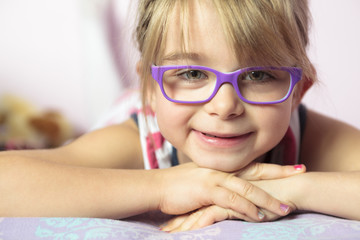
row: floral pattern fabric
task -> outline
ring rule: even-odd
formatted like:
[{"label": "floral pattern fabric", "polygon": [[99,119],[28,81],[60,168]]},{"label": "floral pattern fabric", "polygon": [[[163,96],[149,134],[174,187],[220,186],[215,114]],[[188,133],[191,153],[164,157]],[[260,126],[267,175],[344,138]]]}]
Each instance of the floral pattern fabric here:
[{"label": "floral pattern fabric", "polygon": [[96,239],[123,240],[204,240],[214,239],[239,240],[245,239],[254,240],[300,240],[304,239],[308,240],[349,239],[360,239],[360,221],[353,221],[319,214],[307,213],[295,214],[274,222],[254,223],[232,220],[223,221],[199,230],[171,234],[160,231],[158,225],[148,221],[139,219],[135,220],[118,220],[87,218],[4,218],[0,219],[0,239],[3,240],[68,240],[87,239],[92,240]]}]

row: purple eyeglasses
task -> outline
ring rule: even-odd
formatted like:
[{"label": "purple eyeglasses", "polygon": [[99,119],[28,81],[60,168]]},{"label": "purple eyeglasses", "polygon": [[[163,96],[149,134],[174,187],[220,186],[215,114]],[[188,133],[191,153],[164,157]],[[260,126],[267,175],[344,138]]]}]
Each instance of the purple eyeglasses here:
[{"label": "purple eyeglasses", "polygon": [[297,82],[301,81],[302,72],[301,68],[291,67],[252,67],[240,69],[236,71],[228,73],[220,72],[208,67],[200,66],[185,66],[151,66],[152,76],[158,83],[163,94],[167,100],[177,103],[192,104],[202,103],[210,101],[216,94],[222,84],[227,83],[231,83],[240,99],[246,103],[255,104],[274,104],[283,102],[290,96]]}]

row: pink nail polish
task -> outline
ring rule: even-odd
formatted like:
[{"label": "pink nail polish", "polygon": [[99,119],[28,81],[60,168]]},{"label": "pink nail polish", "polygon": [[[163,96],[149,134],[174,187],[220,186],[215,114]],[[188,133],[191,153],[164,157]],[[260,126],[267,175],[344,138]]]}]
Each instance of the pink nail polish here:
[{"label": "pink nail polish", "polygon": [[303,166],[302,164],[298,164],[300,165],[296,165],[294,166],[295,170],[299,171],[302,170]]},{"label": "pink nail polish", "polygon": [[288,213],[290,209],[290,207],[289,206],[284,204],[280,204],[280,207],[281,211],[285,212],[283,213]]}]

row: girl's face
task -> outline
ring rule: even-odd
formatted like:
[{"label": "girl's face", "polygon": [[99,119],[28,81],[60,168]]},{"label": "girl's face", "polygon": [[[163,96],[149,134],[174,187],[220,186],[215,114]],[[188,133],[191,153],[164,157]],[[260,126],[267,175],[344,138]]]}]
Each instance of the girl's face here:
[{"label": "girl's face", "polygon": [[[294,100],[292,95],[283,103],[272,105],[254,105],[245,103],[240,100],[231,84],[225,83],[221,87],[213,99],[206,103],[200,104],[179,104],[168,101],[163,95],[157,84],[151,104],[156,114],[160,129],[164,137],[178,149],[180,162],[191,160],[200,166],[230,172],[240,169],[276,146],[283,137],[288,128]],[[182,54],[181,36],[179,29],[180,24],[177,8],[170,18],[169,27],[164,54],[161,65],[203,65],[224,72],[231,72],[240,68],[247,67],[240,63],[228,44],[219,18],[213,5],[207,3],[200,6],[198,1],[190,1],[191,5],[189,15],[189,29],[183,32],[190,34],[185,39],[186,54]]]}]

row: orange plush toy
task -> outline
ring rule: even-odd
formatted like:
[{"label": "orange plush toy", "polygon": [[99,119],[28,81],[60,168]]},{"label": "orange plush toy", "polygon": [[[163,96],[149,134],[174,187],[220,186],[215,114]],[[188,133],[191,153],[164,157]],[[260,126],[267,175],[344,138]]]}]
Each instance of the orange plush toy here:
[{"label": "orange plush toy", "polygon": [[68,121],[57,111],[39,111],[32,105],[24,100],[14,96],[7,95],[0,99],[0,147],[2,150],[21,149],[44,148],[50,148],[60,146],[66,141],[74,137],[73,131]]}]

